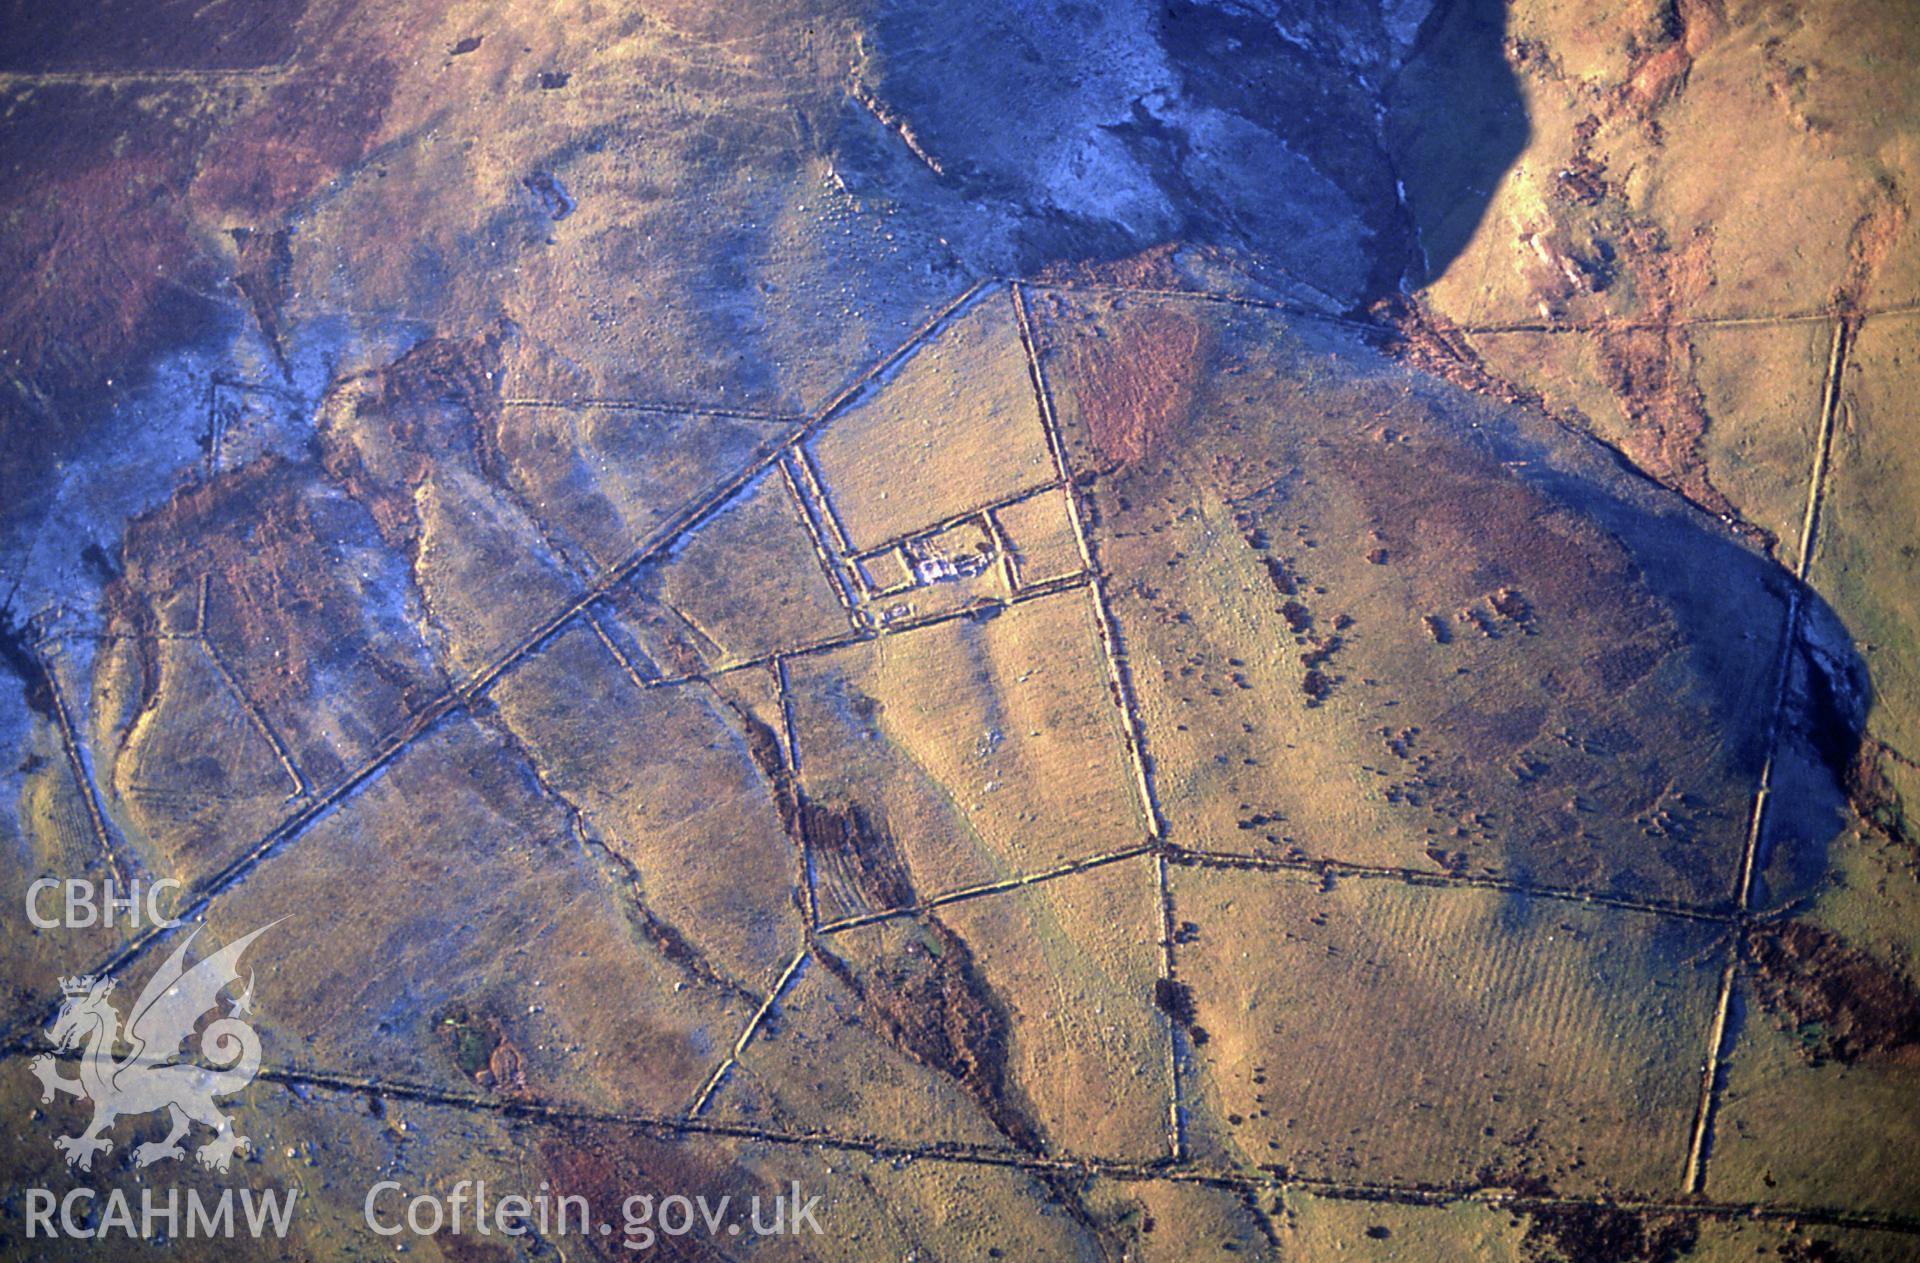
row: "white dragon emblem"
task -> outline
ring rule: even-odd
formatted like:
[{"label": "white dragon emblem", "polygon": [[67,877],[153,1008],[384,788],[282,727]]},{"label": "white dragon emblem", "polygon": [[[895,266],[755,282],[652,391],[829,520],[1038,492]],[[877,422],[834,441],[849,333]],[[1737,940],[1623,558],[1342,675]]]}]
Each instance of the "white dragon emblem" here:
[{"label": "white dragon emblem", "polygon": [[[94,1103],[94,1119],[82,1135],[56,1137],[55,1144],[72,1167],[89,1171],[95,1152],[109,1152],[114,1142],[104,1134],[118,1117],[168,1110],[172,1128],[163,1140],[138,1145],[134,1154],[138,1167],[185,1155],[180,1143],[195,1121],[214,1129],[217,1135],[194,1151],[200,1163],[225,1174],[234,1154],[251,1144],[216,1106],[213,1098],[239,1092],[254,1078],[260,1063],[260,1043],[252,1027],[240,1019],[252,1010],[252,978],[230,1008],[199,1030],[199,1053],[213,1068],[181,1060],[182,1045],[194,1036],[203,1016],[219,1013],[222,993],[240,978],[236,968],[242,952],[271,925],[253,931],[188,969],[184,958],[199,930],[188,936],[152,976],[134,1004],[123,1035],[118,1012],[109,1001],[116,980],[89,976],[61,980],[64,1000],[47,1037],[59,1053],[81,1048],[77,1078],[62,1078],[53,1053],[33,1057],[30,1068],[43,1085],[43,1104],[61,1091]],[[115,1050],[123,1043],[132,1050],[118,1059]]]}]

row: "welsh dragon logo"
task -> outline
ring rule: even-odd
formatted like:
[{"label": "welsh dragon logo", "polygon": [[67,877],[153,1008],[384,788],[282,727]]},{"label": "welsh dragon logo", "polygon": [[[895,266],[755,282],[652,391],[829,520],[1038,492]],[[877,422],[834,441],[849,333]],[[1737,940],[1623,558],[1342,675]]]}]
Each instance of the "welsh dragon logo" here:
[{"label": "welsh dragon logo", "polygon": [[[221,1113],[214,1098],[239,1092],[253,1079],[261,1063],[258,1035],[243,1019],[252,1009],[252,979],[223,1013],[220,1003],[224,991],[239,980],[237,965],[246,948],[271,925],[256,930],[188,968],[185,954],[200,931],[190,934],[155,972],[134,1003],[123,1033],[120,1014],[109,1000],[117,980],[90,976],[62,979],[63,1002],[47,1036],[59,1054],[81,1048],[77,1078],[61,1077],[54,1054],[41,1053],[29,1064],[43,1086],[43,1104],[60,1091],[93,1102],[94,1118],[81,1136],[60,1136],[54,1141],[70,1166],[89,1171],[95,1152],[110,1152],[114,1142],[105,1134],[118,1117],[168,1110],[172,1127],[164,1140],[140,1144],[134,1152],[137,1167],[185,1155],[180,1143],[196,1121],[217,1133],[194,1151],[199,1163],[222,1173],[251,1142],[236,1131],[232,1117]],[[181,1061],[183,1046],[198,1031],[200,1057],[211,1066]],[[123,1044],[131,1050],[121,1059],[114,1054]],[[201,1028],[202,1017],[219,1014]]]}]

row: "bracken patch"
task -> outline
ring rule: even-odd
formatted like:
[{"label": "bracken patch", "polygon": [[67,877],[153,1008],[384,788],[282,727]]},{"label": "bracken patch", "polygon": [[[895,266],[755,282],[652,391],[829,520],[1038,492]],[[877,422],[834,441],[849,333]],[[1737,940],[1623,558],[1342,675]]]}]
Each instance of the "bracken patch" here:
[{"label": "bracken patch", "polygon": [[1910,982],[1891,968],[1830,931],[1802,920],[1759,927],[1749,935],[1748,945],[1754,964],[1754,986],[1763,1007],[1782,1027],[1798,1035],[1802,1055],[1813,1064],[1829,1061],[1851,1064],[1868,1057],[1898,1053],[1920,1044],[1920,999]]},{"label": "bracken patch", "polygon": [[1197,386],[1207,355],[1207,336],[1200,321],[1169,305],[1120,306],[1096,329],[1077,329],[1066,339],[1070,373],[1079,386],[1081,408],[1092,440],[1102,457],[1116,467],[1136,463],[1155,451],[1183,426],[1192,410]]}]

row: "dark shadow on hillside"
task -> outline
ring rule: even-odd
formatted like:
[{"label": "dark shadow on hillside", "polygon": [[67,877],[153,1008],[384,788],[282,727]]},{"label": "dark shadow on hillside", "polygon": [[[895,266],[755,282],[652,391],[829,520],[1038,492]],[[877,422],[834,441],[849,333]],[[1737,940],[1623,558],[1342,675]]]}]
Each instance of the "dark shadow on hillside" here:
[{"label": "dark shadow on hillside", "polygon": [[1856,825],[1873,805],[1856,800],[1866,719],[1874,701],[1867,666],[1839,616],[1814,589],[1801,589],[1802,614],[1786,666],[1785,692],[1769,801],[1758,842],[1752,903],[1758,911],[1788,906],[1815,893],[1828,878],[1830,844]]},{"label": "dark shadow on hillside", "polygon": [[1506,7],[1500,0],[1441,0],[1420,30],[1414,53],[1388,91],[1387,142],[1405,191],[1405,202],[1424,258],[1416,258],[1407,273],[1408,283],[1432,281],[1442,275],[1462,251],[1478,227],[1496,185],[1527,144],[1529,127],[1517,79],[1506,57]]},{"label": "dark shadow on hillside", "polygon": [[[1717,731],[1736,737],[1740,770],[1757,791],[1770,753],[1772,789],[1755,852],[1749,906],[1756,911],[1774,908],[1812,894],[1828,877],[1831,844],[1856,821],[1849,797],[1850,778],[1861,750],[1874,690],[1866,662],[1838,614],[1823,597],[1635,468],[1614,450],[1581,438],[1570,459],[1558,459],[1534,437],[1486,429],[1476,432],[1502,459],[1525,461],[1525,478],[1600,523],[1627,548],[1646,587],[1668,607],[1691,652]],[[1724,599],[1726,592],[1764,594],[1738,626],[1728,626]],[[1765,658],[1767,689],[1758,695],[1740,684],[1750,654]],[[1738,906],[1740,872],[1726,873],[1726,908]],[[1785,619],[1793,616],[1783,680],[1778,672]],[[1661,717],[1648,715],[1647,731],[1659,729]]]},{"label": "dark shadow on hillside", "polygon": [[964,4],[895,0],[878,8],[854,93],[832,142],[835,167],[856,193],[910,202],[941,219],[944,237],[978,270],[1031,274],[1055,267],[1097,268],[1172,245],[1224,260],[1228,270],[1277,291],[1311,290],[1354,312],[1447,266],[1477,225],[1493,189],[1526,142],[1528,129],[1516,76],[1504,57],[1505,17],[1498,0],[1442,0],[1416,31],[1388,17],[1385,7],[1302,0],[1242,6],[1178,0],[1094,6],[1061,2]]}]

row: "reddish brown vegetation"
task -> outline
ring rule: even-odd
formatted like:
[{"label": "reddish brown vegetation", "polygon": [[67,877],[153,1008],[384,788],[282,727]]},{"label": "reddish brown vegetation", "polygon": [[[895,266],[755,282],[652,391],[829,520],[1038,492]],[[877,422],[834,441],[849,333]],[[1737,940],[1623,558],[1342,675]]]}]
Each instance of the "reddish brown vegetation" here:
[{"label": "reddish brown vegetation", "polygon": [[143,357],[202,325],[210,308],[192,295],[213,287],[217,273],[196,247],[181,199],[204,127],[113,109],[115,99],[55,86],[12,108],[0,137],[0,223],[0,291],[0,377],[12,401],[0,419],[0,438],[9,459],[0,463],[0,515],[30,512],[56,484],[48,473],[57,456],[71,455],[97,409],[94,404],[108,381],[125,382]]},{"label": "reddish brown vegetation", "polygon": [[194,189],[195,202],[214,220],[263,227],[279,226],[288,213],[365,156],[377,141],[390,103],[397,66],[416,55],[420,40],[437,23],[443,4],[425,3],[388,11],[366,11],[347,5],[333,11],[320,26],[304,30],[298,66],[254,106],[227,126],[207,154]]},{"label": "reddish brown vegetation", "polygon": [[1911,983],[1887,965],[1828,930],[1800,920],[1758,927],[1747,940],[1754,965],[1754,985],[1763,1006],[1780,1024],[1800,1035],[1802,1055],[1815,1064],[1829,1060],[1850,1064],[1866,1057],[1900,1052],[1920,1043],[1920,1000]]},{"label": "reddish brown vegetation", "polygon": [[[1001,1131],[1022,1148],[1039,1150],[1040,1132],[1009,1094],[1005,1067],[1007,1020],[975,966],[967,942],[931,913],[914,924],[925,931],[888,950],[847,959],[816,946],[817,957],[861,1003],[890,1042],[915,1061],[954,1079]],[[906,864],[893,837],[857,804],[821,804],[810,800],[791,775],[771,727],[738,709],[751,757],[772,786],[775,806],[790,837],[810,850],[820,883],[873,909],[909,906],[917,900]]]},{"label": "reddish brown vegetation", "polygon": [[1104,261],[1056,261],[1045,264],[1037,278],[1045,282],[1067,285],[1084,284],[1139,289],[1172,289],[1180,287],[1182,281],[1176,257],[1181,247],[1177,242],[1168,242],[1120,259]]},{"label": "reddish brown vegetation", "polygon": [[268,705],[290,705],[306,695],[319,640],[332,633],[303,619],[298,612],[351,608],[354,603],[324,563],[323,530],[303,492],[306,472],[274,456],[228,474],[181,488],[164,506],[130,524],[124,544],[124,574],[106,590],[106,604],[114,631],[144,633],[163,630],[159,610],[178,602],[191,602],[205,573],[218,591],[226,629],[235,641],[275,649],[275,667],[262,675],[256,700]]},{"label": "reddish brown vegetation", "polygon": [[1441,314],[1397,295],[1377,301],[1368,313],[1381,328],[1385,348],[1428,373],[1442,378],[1464,389],[1508,403],[1529,403],[1544,407],[1542,397],[1522,389],[1488,369],[1456,325]]},{"label": "reddish brown vegetation", "polygon": [[335,5],[316,29],[297,0],[262,0],[260,4],[117,6],[85,13],[25,7],[3,59],[15,71],[247,68],[281,64],[300,50],[300,67],[238,114],[245,97],[182,87],[150,106],[131,109],[120,92],[49,84],[12,106],[0,158],[7,179],[0,195],[0,280],[10,298],[0,316],[5,377],[27,406],[10,409],[0,431],[10,457],[0,475],[0,505],[29,511],[50,484],[45,471],[57,452],[70,452],[102,386],[127,380],[151,354],[197,335],[214,309],[199,296],[216,292],[219,264],[202,246],[217,232],[241,225],[268,233],[266,263],[243,242],[239,285],[277,351],[281,335],[271,242],[286,210],[366,155],[378,131],[391,93],[389,67],[436,18],[438,5],[406,5],[399,18]]},{"label": "reddish brown vegetation", "polygon": [[1685,326],[1674,323],[1711,285],[1708,237],[1696,237],[1682,250],[1670,250],[1657,229],[1635,224],[1624,235],[1622,257],[1637,273],[1639,290],[1651,300],[1648,319],[1654,328],[1603,328],[1598,332],[1600,369],[1627,422],[1626,453],[1642,468],[1716,515],[1738,516],[1736,508],[1708,479],[1702,443],[1710,418],[1695,378],[1693,341]]},{"label": "reddish brown vegetation", "polygon": [[1006,1071],[1008,1021],[974,964],[971,950],[961,937],[937,917],[930,914],[915,924],[925,932],[905,939],[897,948],[875,955],[857,966],[827,950],[817,952],[822,963],[856,995],[890,1041],[915,1061],[953,1079],[1007,1138],[1022,1149],[1038,1151],[1044,1146],[1038,1128],[1011,1096]]},{"label": "reddish brown vegetation", "polygon": [[[545,1129],[537,1150],[554,1198],[582,1197],[593,1214],[616,1225],[613,1236],[575,1235],[568,1240],[581,1243],[596,1257],[609,1260],[634,1258],[619,1230],[619,1210],[629,1197],[700,1193],[713,1202],[725,1195],[738,1207],[757,1195],[770,1207],[773,1196],[741,1165],[719,1165],[702,1142],[689,1138],[661,1139],[624,1127],[571,1124]],[[700,1233],[658,1237],[653,1256],[695,1263],[718,1262],[729,1257]]]},{"label": "reddish brown vegetation", "polygon": [[916,899],[905,861],[892,835],[856,803],[823,804],[807,797],[786,766],[777,738],[770,727],[738,707],[734,711],[745,732],[750,756],[771,785],[775,808],[794,845],[810,853],[822,888],[829,888],[853,905],[875,910],[910,906]]},{"label": "reddish brown vegetation", "polygon": [[223,227],[238,223],[261,227],[281,226],[288,214],[369,155],[383,138],[398,69],[422,57],[448,6],[444,0],[427,0],[390,7],[329,6],[302,27],[296,65],[252,108],[234,120],[209,149],[194,189],[195,204]]},{"label": "reddish brown vegetation", "polygon": [[1118,305],[1097,324],[1072,328],[1065,336],[1068,368],[1090,436],[1100,455],[1117,467],[1138,462],[1156,450],[1187,421],[1207,356],[1207,335],[1201,323],[1186,312],[1165,304]]},{"label": "reddish brown vegetation", "polygon": [[[163,291],[206,271],[190,240],[179,202],[183,155],[158,147],[113,160],[106,154],[74,154],[72,170],[15,183],[3,204],[10,230],[0,237],[0,271],[11,297],[0,315],[0,328],[11,372],[56,390],[82,384],[95,385],[152,334],[147,322]],[[88,130],[91,120],[79,114],[40,125]],[[21,163],[9,163],[18,182]]]},{"label": "reddish brown vegetation", "polygon": [[1909,207],[1897,184],[1884,174],[1876,189],[1876,197],[1852,228],[1849,236],[1847,273],[1832,295],[1831,302],[1838,311],[1854,311],[1866,301],[1868,285],[1894,249],[1909,218]]},{"label": "reddish brown vegetation", "polygon": [[831,886],[856,906],[877,909],[910,906],[916,898],[899,846],[883,824],[874,823],[857,803],[822,804],[803,797],[798,804],[797,825],[809,848],[822,886]]},{"label": "reddish brown vegetation", "polygon": [[[929,914],[913,923],[921,932],[888,949],[843,957],[816,944],[817,957],[871,1013],[887,1039],[913,1060],[954,1079],[1008,1138],[1023,1148],[1037,1151],[1042,1145],[1039,1130],[1010,1096],[1006,1076],[1007,1019],[975,966],[968,943],[935,915]],[[885,827],[875,823],[857,803],[822,804],[811,801],[793,780],[771,727],[738,710],[751,756],[773,787],[774,804],[790,836],[810,849],[821,886],[831,885],[866,906],[877,909],[911,906],[917,899],[902,854]]]},{"label": "reddish brown vegetation", "polygon": [[[387,543],[412,553],[420,530],[414,495],[444,457],[465,455],[504,488],[511,488],[494,442],[499,411],[497,386],[504,328],[495,326],[467,339],[430,338],[421,342],[387,366],[336,385],[333,399],[322,409],[321,448],[326,471],[357,500],[367,506]],[[390,447],[395,461],[376,460]]]},{"label": "reddish brown vegetation", "polygon": [[1635,67],[1629,80],[1628,91],[1635,104],[1645,109],[1655,109],[1682,91],[1692,67],[1692,55],[1684,43],[1676,42],[1641,59]]},{"label": "reddish brown vegetation", "polygon": [[[165,504],[130,524],[124,543],[124,571],[106,587],[105,601],[113,629],[124,633],[190,629],[202,579],[209,583],[207,636],[233,670],[249,699],[266,711],[300,725],[312,706],[315,672],[342,671],[331,705],[349,708],[382,730],[424,707],[442,687],[421,661],[396,659],[400,647],[376,641],[359,577],[338,566],[338,548],[372,543],[373,523],[353,505],[319,482],[312,467],[269,456],[239,469],[181,487]],[[340,769],[332,742],[303,743],[291,735],[307,773],[322,781]],[[148,658],[142,687],[150,692],[158,686],[150,640],[140,640]]]}]

